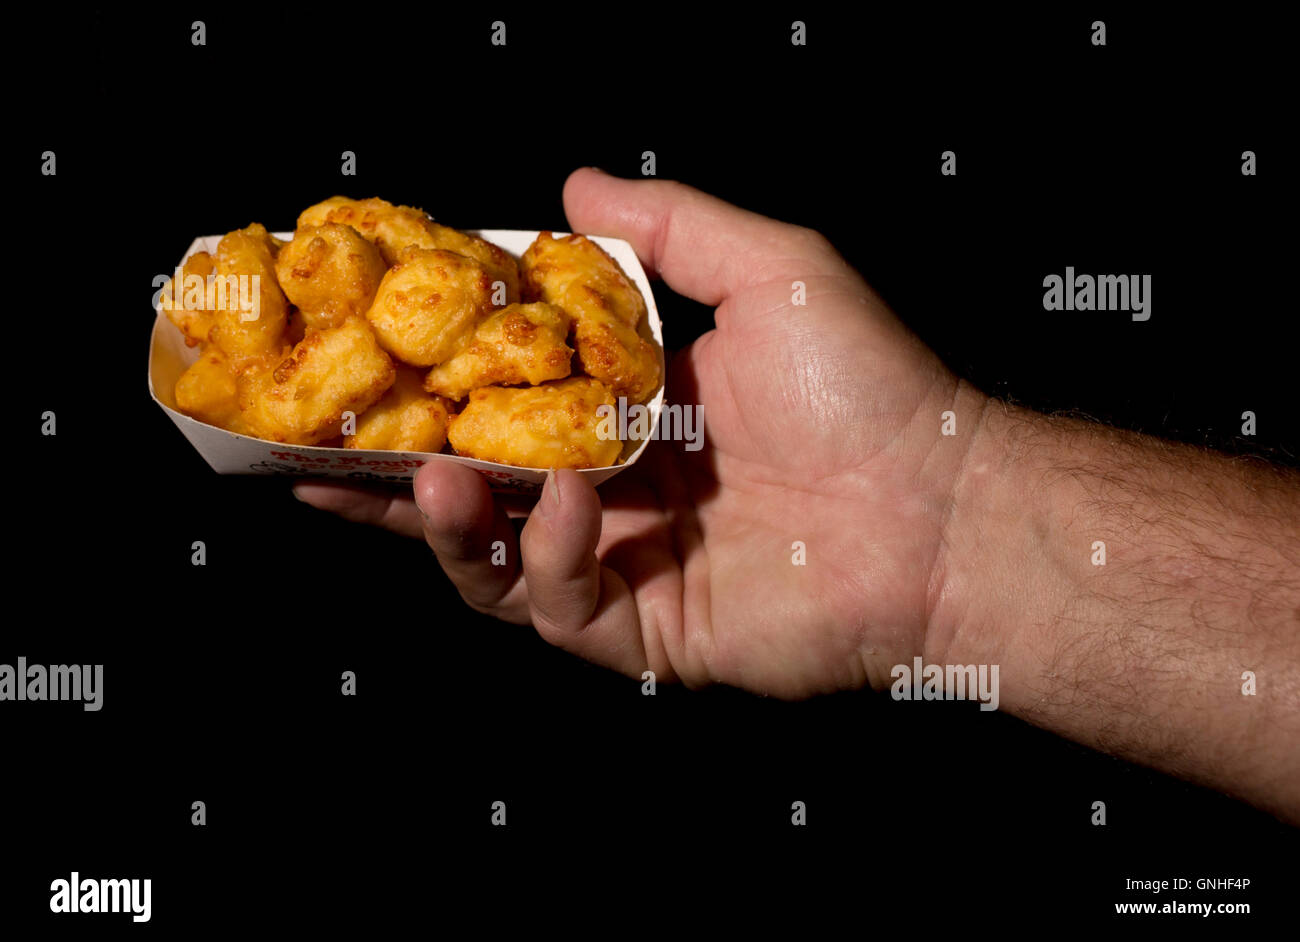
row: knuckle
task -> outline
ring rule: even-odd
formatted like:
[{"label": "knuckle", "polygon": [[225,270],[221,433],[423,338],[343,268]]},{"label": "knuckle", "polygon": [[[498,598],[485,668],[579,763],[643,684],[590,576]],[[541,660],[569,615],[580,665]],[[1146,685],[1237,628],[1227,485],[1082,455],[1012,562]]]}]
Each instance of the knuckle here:
[{"label": "knuckle", "polygon": [[834,254],[834,249],[830,240],[819,231],[810,227],[800,226],[793,226],[792,237],[796,244],[809,254],[815,255]]},{"label": "knuckle", "polygon": [[532,623],[536,632],[544,641],[553,646],[563,648],[567,646],[572,637],[572,633],[566,629],[555,620],[544,613],[534,608],[532,615]]},{"label": "knuckle", "polygon": [[654,177],[644,181],[645,185],[664,194],[678,194],[683,193],[689,189],[678,180],[658,177]]},{"label": "knuckle", "polygon": [[494,593],[485,593],[481,591],[475,591],[473,584],[462,587],[458,585],[458,591],[465,604],[473,610],[487,616],[504,619],[505,614],[500,605],[500,596]]},{"label": "knuckle", "polygon": [[465,589],[460,589],[459,592],[462,599],[469,608],[481,614],[491,616],[495,616],[494,606],[477,598],[475,594]]}]

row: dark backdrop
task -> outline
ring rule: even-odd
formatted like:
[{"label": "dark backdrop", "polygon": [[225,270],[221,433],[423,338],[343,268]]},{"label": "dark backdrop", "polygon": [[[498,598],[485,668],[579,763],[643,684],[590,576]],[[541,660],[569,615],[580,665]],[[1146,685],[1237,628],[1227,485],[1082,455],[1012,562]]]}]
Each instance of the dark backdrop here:
[{"label": "dark backdrop", "polygon": [[[456,913],[489,930],[500,924],[674,928],[702,904],[715,931],[782,916],[812,927],[829,915],[997,925],[1026,914],[1117,929],[1125,877],[1246,876],[1257,919],[1281,904],[1296,832],[1219,795],[1091,752],[971,703],[900,704],[866,692],[788,704],[721,688],[695,693],[661,686],[657,697],[464,607],[422,545],[333,519],[293,500],[285,478],[217,478],[146,395],[151,278],[170,270],[193,238],[258,222],[288,230],[302,208],[337,192],[423,206],[445,223],[468,228],[567,228],[559,195],[566,173],[582,164],[637,177],[644,149],[656,152],[658,174],[825,233],[954,368],[988,390],[1045,409],[1073,409],[1130,428],[1293,463],[1298,444],[1284,229],[1292,212],[1279,23],[1193,18],[1142,21],[1113,8],[1045,14],[855,14],[833,7],[725,15],[627,5],[602,8],[263,10],[238,17],[202,9],[152,17],[48,11],[13,26],[10,82],[10,363],[18,362],[16,433],[10,435],[9,617],[0,633],[0,662],[105,664],[105,710],[25,703],[0,707],[0,800],[6,833],[0,920],[48,919],[49,882],[70,872],[154,879],[153,924],[64,916],[54,929],[160,931],[251,925],[260,909],[289,925],[442,925]],[[1064,269],[1153,274],[1153,317],[1042,311],[1042,277]],[[711,312],[655,287],[670,350],[709,329]],[[489,827],[489,804],[508,801],[509,827]],[[358,672],[359,696],[339,697],[340,671]],[[808,802],[809,827],[790,827],[791,801]],[[939,175],[939,154],[957,151],[959,176]],[[1244,409],[1260,416],[1254,440],[1238,435]],[[57,412],[58,437],[39,435],[39,413]],[[489,23],[505,19],[509,45],[492,48]],[[790,46],[794,18],[808,22],[808,47]],[[357,152],[357,177],[339,176],[341,151]],[[207,47],[190,46],[191,20],[206,20]],[[1090,45],[1092,19],[1107,21],[1108,46]],[[191,801],[207,802],[208,826],[189,825]],[[1108,826],[1089,825],[1092,801],[1107,801]],[[1244,149],[1259,154],[1259,176],[1240,175]],[[57,152],[57,177],[37,172],[45,149]],[[208,544],[207,567],[189,564],[194,539]]]}]

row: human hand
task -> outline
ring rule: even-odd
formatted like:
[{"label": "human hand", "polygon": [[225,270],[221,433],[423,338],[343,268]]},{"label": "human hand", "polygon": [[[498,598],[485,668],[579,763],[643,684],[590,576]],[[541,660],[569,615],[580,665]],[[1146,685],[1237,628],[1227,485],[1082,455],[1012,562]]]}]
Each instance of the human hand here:
[{"label": "human hand", "polygon": [[[986,398],[951,374],[901,323],[821,235],[739,209],[677,182],[622,180],[585,168],[567,180],[563,200],[572,230],[628,240],[647,269],[685,297],[716,307],[716,327],[674,358],[665,400],[703,408],[704,446],[688,453],[680,442],[652,441],[637,464],[596,490],[575,471],[554,472],[519,534],[509,519],[518,503],[495,498],[478,472],[450,462],[427,463],[415,478],[414,500],[314,482],[295,486],[297,496],[318,507],[426,539],[468,605],[511,622],[533,625],[547,642],[637,678],[645,669],[692,686],[721,682],[787,698],[888,682],[890,667],[924,653],[928,618],[942,586],[934,573],[955,482],[970,435],[941,436],[942,412],[978,415]],[[492,543],[506,543],[506,566],[492,565]],[[795,281],[806,285],[806,305],[793,303]],[[806,565],[795,565],[795,542],[805,544]]]}]

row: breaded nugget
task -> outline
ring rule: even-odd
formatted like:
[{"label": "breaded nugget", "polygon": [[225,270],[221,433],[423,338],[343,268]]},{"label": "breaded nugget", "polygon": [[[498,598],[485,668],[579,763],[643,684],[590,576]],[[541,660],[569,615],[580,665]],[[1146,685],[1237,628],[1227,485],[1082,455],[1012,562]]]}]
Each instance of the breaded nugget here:
[{"label": "breaded nugget", "polygon": [[279,283],[286,296],[300,311],[306,327],[319,329],[336,326],[349,316],[364,316],[387,269],[378,249],[349,226],[336,223],[327,223],[320,226],[299,228],[289,243],[282,248],[276,259],[276,272]]},{"label": "breaded nugget", "polygon": [[160,304],[169,319],[185,336],[187,346],[192,346],[208,340],[214,317],[208,294],[208,276],[215,272],[215,261],[209,253],[202,251],[193,254],[184,262],[179,283],[174,277],[165,284],[160,295]]},{"label": "breaded nugget", "polygon": [[[263,225],[253,224],[246,228],[228,233],[219,243],[216,255],[216,276],[213,287],[214,324],[209,333],[209,340],[218,346],[238,368],[243,360],[279,353],[283,342],[289,305],[278,283],[275,272],[275,256],[279,249]],[[258,285],[254,291],[254,277]]]},{"label": "breaded nugget", "polygon": [[399,366],[394,384],[378,402],[358,417],[355,435],[346,436],[345,446],[351,448],[435,453],[445,444],[448,413],[446,401],[424,391],[419,371]]},{"label": "breaded nugget", "polygon": [[273,367],[269,364],[245,370],[237,379],[239,405],[243,419],[255,435],[266,440],[310,445],[340,435],[346,410],[358,415],[379,400],[396,379],[393,364],[378,344],[366,320],[354,317],[333,328],[309,332],[287,357]]},{"label": "breaded nugget", "polygon": [[505,290],[502,303],[508,304],[520,301],[520,280],[518,264],[514,258],[498,246],[483,239],[433,222],[432,231],[433,247],[448,250],[474,259],[484,266],[493,282],[503,282]]},{"label": "breaded nugget", "polygon": [[350,226],[378,248],[386,264],[394,264],[403,248],[412,245],[423,248],[437,248],[433,236],[433,221],[426,213],[413,207],[397,206],[378,198],[356,200],[336,195],[303,211],[296,222],[299,229],[334,223]]},{"label": "breaded nugget", "polygon": [[176,382],[174,389],[176,406],[178,410],[202,422],[232,431],[248,434],[239,411],[236,376],[224,354],[214,346],[209,345],[195,362],[183,372]]},{"label": "breaded nugget", "polygon": [[477,261],[450,251],[408,247],[382,280],[373,303],[366,315],[384,348],[400,361],[413,366],[435,366],[453,357],[467,345],[476,327],[493,310],[491,280],[487,271]]},{"label": "breaded nugget", "polygon": [[569,376],[573,351],[566,343],[571,318],[562,309],[539,302],[530,304],[513,304],[494,313],[476,329],[471,341],[463,351],[430,371],[424,382],[424,389],[454,400],[462,399],[470,390],[489,385],[536,384]]},{"label": "breaded nugget", "polygon": [[622,444],[614,435],[602,440],[598,431],[615,426],[614,420],[603,421],[595,412],[601,404],[615,409],[615,398],[604,384],[588,377],[573,377],[533,387],[485,387],[471,391],[466,408],[451,420],[447,435],[458,454],[478,459],[522,467],[541,468],[589,468],[613,465],[621,454]]},{"label": "breaded nugget", "polygon": [[611,315],[633,329],[648,315],[645,301],[636,285],[599,245],[579,233],[558,238],[548,231],[542,231],[521,258],[522,290],[525,301],[543,301],[563,307],[576,320],[588,313]]},{"label": "breaded nugget", "polygon": [[413,246],[424,249],[445,249],[477,260],[487,269],[493,281],[503,281],[506,295],[499,304],[513,303],[519,300],[519,271],[515,259],[499,247],[480,238],[434,222],[423,210],[405,206],[397,206],[378,198],[358,200],[337,196],[304,210],[298,220],[298,228],[333,223],[347,224],[377,246],[386,264],[395,265],[404,247]]},{"label": "breaded nugget", "polygon": [[629,403],[639,403],[650,397],[660,384],[660,368],[657,350],[650,342],[612,315],[589,311],[574,321],[574,344],[579,362],[584,372],[608,385],[614,395],[625,397]]},{"label": "breaded nugget", "polygon": [[642,402],[657,389],[661,380],[658,353],[653,344],[639,335],[637,328],[648,312],[639,289],[612,258],[593,242],[580,234],[556,239],[551,232],[542,232],[522,257],[523,293],[527,299],[540,299],[561,307],[573,318],[574,345],[582,371],[608,384],[615,396],[624,396],[631,402]]}]

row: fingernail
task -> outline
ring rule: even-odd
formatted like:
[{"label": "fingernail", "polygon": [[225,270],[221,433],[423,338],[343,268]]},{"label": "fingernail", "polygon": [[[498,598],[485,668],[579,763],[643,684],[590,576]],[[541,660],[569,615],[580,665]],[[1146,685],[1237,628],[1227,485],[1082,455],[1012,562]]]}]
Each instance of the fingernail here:
[{"label": "fingernail", "polygon": [[295,499],[302,502],[306,502],[304,498],[300,494],[296,486],[291,488],[291,493]]},{"label": "fingernail", "polygon": [[427,530],[432,528],[432,521],[422,504],[420,499],[420,495],[416,493],[414,502],[417,512]]},{"label": "fingernail", "polygon": [[560,506],[561,498],[556,471],[553,468],[548,470],[543,496],[543,500],[548,502],[547,511],[556,509]]},{"label": "fingernail", "polygon": [[598,167],[594,166],[590,166],[586,169],[588,169],[599,174],[606,175],[606,171]]}]

